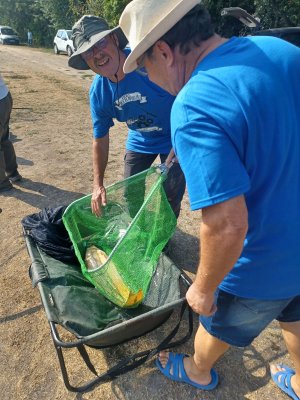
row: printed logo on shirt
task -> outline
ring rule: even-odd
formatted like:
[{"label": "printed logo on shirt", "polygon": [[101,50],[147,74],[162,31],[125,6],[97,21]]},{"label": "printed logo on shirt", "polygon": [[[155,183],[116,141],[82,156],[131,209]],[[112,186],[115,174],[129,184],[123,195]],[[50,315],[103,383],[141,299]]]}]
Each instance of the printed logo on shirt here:
[{"label": "printed logo on shirt", "polygon": [[143,115],[139,115],[139,117],[135,119],[133,119],[127,120],[127,124],[131,129],[136,130],[140,132],[162,131],[162,128],[158,126],[153,126],[154,120],[152,117],[156,117],[154,115],[150,114],[147,113],[147,116]]},{"label": "printed logo on shirt", "polygon": [[140,132],[149,132],[158,131],[162,131],[162,128],[155,126],[151,126],[153,127],[148,127],[140,128],[136,129]]},{"label": "printed logo on shirt", "polygon": [[137,101],[142,104],[147,102],[147,100],[146,96],[142,96],[141,93],[136,92],[134,93],[129,93],[124,95],[120,98],[115,101],[115,106],[120,110],[122,110],[122,107],[126,104],[130,102],[134,102]]}]

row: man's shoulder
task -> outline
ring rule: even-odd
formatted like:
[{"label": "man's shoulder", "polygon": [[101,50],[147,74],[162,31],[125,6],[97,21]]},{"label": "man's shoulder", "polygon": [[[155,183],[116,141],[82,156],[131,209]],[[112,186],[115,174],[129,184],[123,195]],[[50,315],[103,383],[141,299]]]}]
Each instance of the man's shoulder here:
[{"label": "man's shoulder", "polygon": [[102,83],[100,82],[102,82],[104,78],[101,75],[97,74],[96,74],[93,79],[91,87],[97,86],[98,85]]},{"label": "man's shoulder", "polygon": [[107,92],[107,91],[111,91],[111,88],[109,82],[110,82],[108,78],[102,76],[97,74],[94,78],[90,88],[90,95],[92,94],[99,93],[103,94]]}]

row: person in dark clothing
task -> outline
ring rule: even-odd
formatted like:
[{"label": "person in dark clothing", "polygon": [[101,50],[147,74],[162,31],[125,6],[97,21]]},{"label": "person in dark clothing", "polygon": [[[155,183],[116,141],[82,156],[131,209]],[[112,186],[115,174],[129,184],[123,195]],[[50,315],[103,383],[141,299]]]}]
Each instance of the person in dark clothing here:
[{"label": "person in dark clothing", "polygon": [[12,97],[0,74],[0,193],[4,191],[8,190],[12,188],[12,182],[20,181],[22,178],[18,171],[18,167],[14,148],[9,138],[9,124],[12,107],[13,102]]}]

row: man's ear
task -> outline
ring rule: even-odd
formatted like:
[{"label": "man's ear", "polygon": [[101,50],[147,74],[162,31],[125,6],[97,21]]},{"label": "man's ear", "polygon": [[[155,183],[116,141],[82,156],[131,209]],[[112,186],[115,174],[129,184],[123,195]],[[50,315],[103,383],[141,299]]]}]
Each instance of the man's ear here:
[{"label": "man's ear", "polygon": [[161,57],[162,57],[163,61],[167,63],[168,64],[172,64],[174,59],[174,55],[173,51],[169,45],[164,41],[163,40],[159,40],[156,44],[157,48],[157,55]]}]

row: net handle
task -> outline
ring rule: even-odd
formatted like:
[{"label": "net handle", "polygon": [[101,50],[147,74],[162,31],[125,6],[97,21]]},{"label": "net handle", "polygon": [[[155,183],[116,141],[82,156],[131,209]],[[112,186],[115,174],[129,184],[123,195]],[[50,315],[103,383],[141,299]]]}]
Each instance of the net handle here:
[{"label": "net handle", "polygon": [[162,175],[167,175],[170,169],[174,164],[174,163],[178,163],[178,160],[175,154],[175,152],[173,148],[172,148],[169,153],[164,163],[160,164],[158,167]]}]

